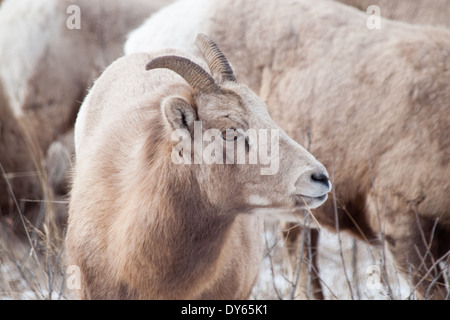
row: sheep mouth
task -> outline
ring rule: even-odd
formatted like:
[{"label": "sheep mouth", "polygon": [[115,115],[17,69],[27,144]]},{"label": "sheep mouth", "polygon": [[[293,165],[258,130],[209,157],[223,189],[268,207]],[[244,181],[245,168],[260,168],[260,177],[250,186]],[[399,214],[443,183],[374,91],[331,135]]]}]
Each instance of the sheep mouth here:
[{"label": "sheep mouth", "polygon": [[299,194],[294,196],[296,206],[305,207],[307,207],[311,209],[316,208],[323,204],[327,199],[328,198],[328,194],[320,195],[322,196],[312,197]]}]

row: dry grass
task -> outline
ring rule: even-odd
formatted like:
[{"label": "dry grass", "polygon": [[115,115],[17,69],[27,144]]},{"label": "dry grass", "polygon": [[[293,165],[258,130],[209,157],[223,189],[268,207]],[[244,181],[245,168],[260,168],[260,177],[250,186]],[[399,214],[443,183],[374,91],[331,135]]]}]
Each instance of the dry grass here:
[{"label": "dry grass", "polygon": [[[15,199],[14,190],[9,190],[20,219],[21,236],[11,231],[9,217],[1,219],[0,228],[0,299],[73,299],[72,293],[66,288],[66,280],[63,244],[64,226],[56,226],[55,202],[51,190],[47,190],[42,200],[35,201],[44,217],[38,227],[32,225],[22,210],[22,199]],[[332,233],[321,229],[320,234],[318,264],[319,276],[325,299],[414,299],[414,288],[410,280],[402,277],[394,265],[392,258],[382,245],[378,248],[372,247],[343,233]],[[265,231],[266,251],[258,281],[252,293],[251,299],[293,299],[298,281],[299,269],[290,270],[283,248],[284,243],[279,223],[266,223]],[[445,270],[445,282],[449,284],[449,253],[436,262]],[[310,251],[308,233],[303,233],[301,251]],[[15,174],[5,172],[0,164],[1,177],[11,189],[8,178]],[[310,280],[314,266],[306,260]],[[47,181],[42,181],[42,186],[48,186]],[[39,177],[47,177],[44,173]],[[335,229],[340,231],[337,224]],[[333,201],[332,195],[329,201]]]},{"label": "dry grass", "polygon": [[[412,279],[416,272],[412,268],[406,272],[409,276],[405,278],[395,265],[394,260],[386,246],[384,231],[384,213],[378,204],[374,193],[380,229],[381,246],[374,247],[347,234],[340,231],[337,216],[336,194],[334,188],[328,201],[333,201],[335,218],[335,230],[334,234],[321,228],[318,249],[318,268],[319,278],[325,299],[365,300],[369,299],[384,300],[416,299],[416,290],[419,284],[413,285]],[[271,223],[266,225],[266,254],[263,262],[259,280],[253,291],[253,299],[293,299],[296,294],[296,288],[299,283],[300,268],[306,266],[308,270],[307,288],[306,299],[312,297],[311,291],[314,266],[308,258],[302,253],[308,252],[307,257],[312,257],[310,233],[307,229],[302,233],[299,258],[296,270],[290,270],[287,257],[283,249],[282,233],[278,224]],[[450,299],[450,250],[438,260],[433,260],[433,264],[427,271],[422,280],[426,277],[431,279],[429,290],[443,276],[447,290],[446,300]],[[431,254],[430,249],[437,221],[429,239],[426,239],[417,211],[415,213],[420,232],[420,237],[428,250],[422,257],[422,267]],[[372,189],[374,185],[374,179],[372,175]],[[308,218],[303,224],[308,224]],[[371,164],[369,159],[369,169]]]},{"label": "dry grass", "polygon": [[[14,209],[9,214],[0,216],[0,299],[60,299],[70,297],[65,291],[64,280],[65,275],[64,268],[63,236],[64,229],[58,222],[57,212],[55,204],[62,200],[56,201],[46,174],[45,161],[36,141],[24,128],[22,132],[28,147],[29,153],[36,170],[31,173],[37,176],[42,190],[42,199],[24,199],[16,197],[16,193],[10,182],[13,179],[20,179],[23,173],[19,172],[6,172],[0,162],[0,178],[5,182],[10,199]],[[34,204],[32,212],[26,212],[27,208],[30,203]],[[32,217],[33,223],[27,218]]]},{"label": "dry grass", "polygon": [[[340,300],[364,300],[415,299],[414,288],[409,278],[403,277],[395,266],[391,255],[381,247],[373,247],[344,233],[339,235],[322,229],[320,234],[318,264],[320,281],[322,286],[325,299]],[[292,298],[295,285],[295,276],[289,272],[289,268],[283,254],[283,240],[277,224],[270,223],[266,227],[265,236],[267,240],[266,256],[263,262],[259,279],[252,293],[252,299],[280,299],[287,300]],[[450,276],[448,267],[449,261],[448,254],[439,265],[445,270],[445,277],[447,285],[449,285]]]},{"label": "dry grass", "polygon": [[64,256],[62,246],[57,246],[49,239],[45,233],[28,224],[30,236],[30,240],[14,235],[3,223],[2,227],[0,241],[0,299],[64,299],[70,297],[65,290],[64,279],[65,275],[64,268]]}]

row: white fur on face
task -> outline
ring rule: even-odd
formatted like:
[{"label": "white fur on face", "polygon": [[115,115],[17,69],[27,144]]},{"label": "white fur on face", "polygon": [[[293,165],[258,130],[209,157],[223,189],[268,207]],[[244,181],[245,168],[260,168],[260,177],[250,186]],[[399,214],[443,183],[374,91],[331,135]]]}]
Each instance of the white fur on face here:
[{"label": "white fur on face", "polygon": [[268,206],[272,203],[271,202],[268,198],[258,195],[250,195],[248,199],[248,203],[251,205],[256,206]]}]

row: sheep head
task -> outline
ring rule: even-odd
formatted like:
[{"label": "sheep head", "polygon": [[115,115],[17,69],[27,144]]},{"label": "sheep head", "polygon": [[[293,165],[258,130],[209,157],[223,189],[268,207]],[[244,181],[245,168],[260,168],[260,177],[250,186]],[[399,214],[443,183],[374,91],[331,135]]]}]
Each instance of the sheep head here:
[{"label": "sheep head", "polygon": [[270,209],[271,213],[291,213],[297,209],[314,208],[322,204],[326,199],[331,187],[326,170],[310,153],[290,138],[271,119],[266,106],[248,87],[237,82],[232,69],[225,56],[214,42],[200,33],[196,42],[217,81],[199,65],[189,59],[174,55],[158,57],[148,63],[145,69],[150,70],[162,68],[172,70],[185,79],[189,86],[191,94],[187,97],[182,94],[165,97],[161,103],[161,112],[174,141],[183,141],[172,148],[172,160],[177,164],[190,165],[202,190],[210,202],[229,211]]}]

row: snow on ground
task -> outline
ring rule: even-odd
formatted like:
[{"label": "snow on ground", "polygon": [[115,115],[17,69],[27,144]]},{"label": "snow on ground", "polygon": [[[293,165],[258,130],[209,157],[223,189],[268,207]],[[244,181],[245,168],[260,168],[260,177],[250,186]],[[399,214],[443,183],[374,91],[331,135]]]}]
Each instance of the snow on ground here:
[{"label": "snow on ground", "polygon": [[[345,274],[339,246],[338,236],[322,229],[320,237],[318,263],[325,299],[406,299],[410,294],[410,285],[404,278],[397,273],[390,256],[386,253],[386,263],[383,263],[383,256],[381,248],[374,248],[341,232],[341,244],[347,276]],[[266,256],[262,263],[259,278],[252,293],[252,299],[291,299],[293,282],[290,278],[287,265],[282,253],[283,243],[277,225],[273,224],[266,224],[265,236],[267,244]],[[383,281],[383,270],[387,272],[387,281]]]},{"label": "snow on ground", "polygon": [[[318,265],[325,299],[407,299],[410,294],[410,285],[404,278],[397,273],[390,257],[386,252],[386,263],[383,263],[383,251],[379,248],[371,247],[343,233],[340,234],[342,247],[340,249],[337,235],[323,230],[320,236]],[[40,261],[40,267],[34,258],[31,250],[26,247],[12,249],[9,244],[0,241],[0,299],[71,299],[70,293],[64,289],[64,275],[54,267],[43,266],[46,261]],[[259,278],[252,292],[251,299],[291,299],[293,288],[288,269],[287,262],[283,254],[283,243],[277,223],[267,223],[265,232],[266,254],[261,266]],[[382,274],[385,269],[389,280],[384,281]],[[343,252],[346,274],[344,270],[340,250]],[[41,270],[47,270],[43,274]]]}]

